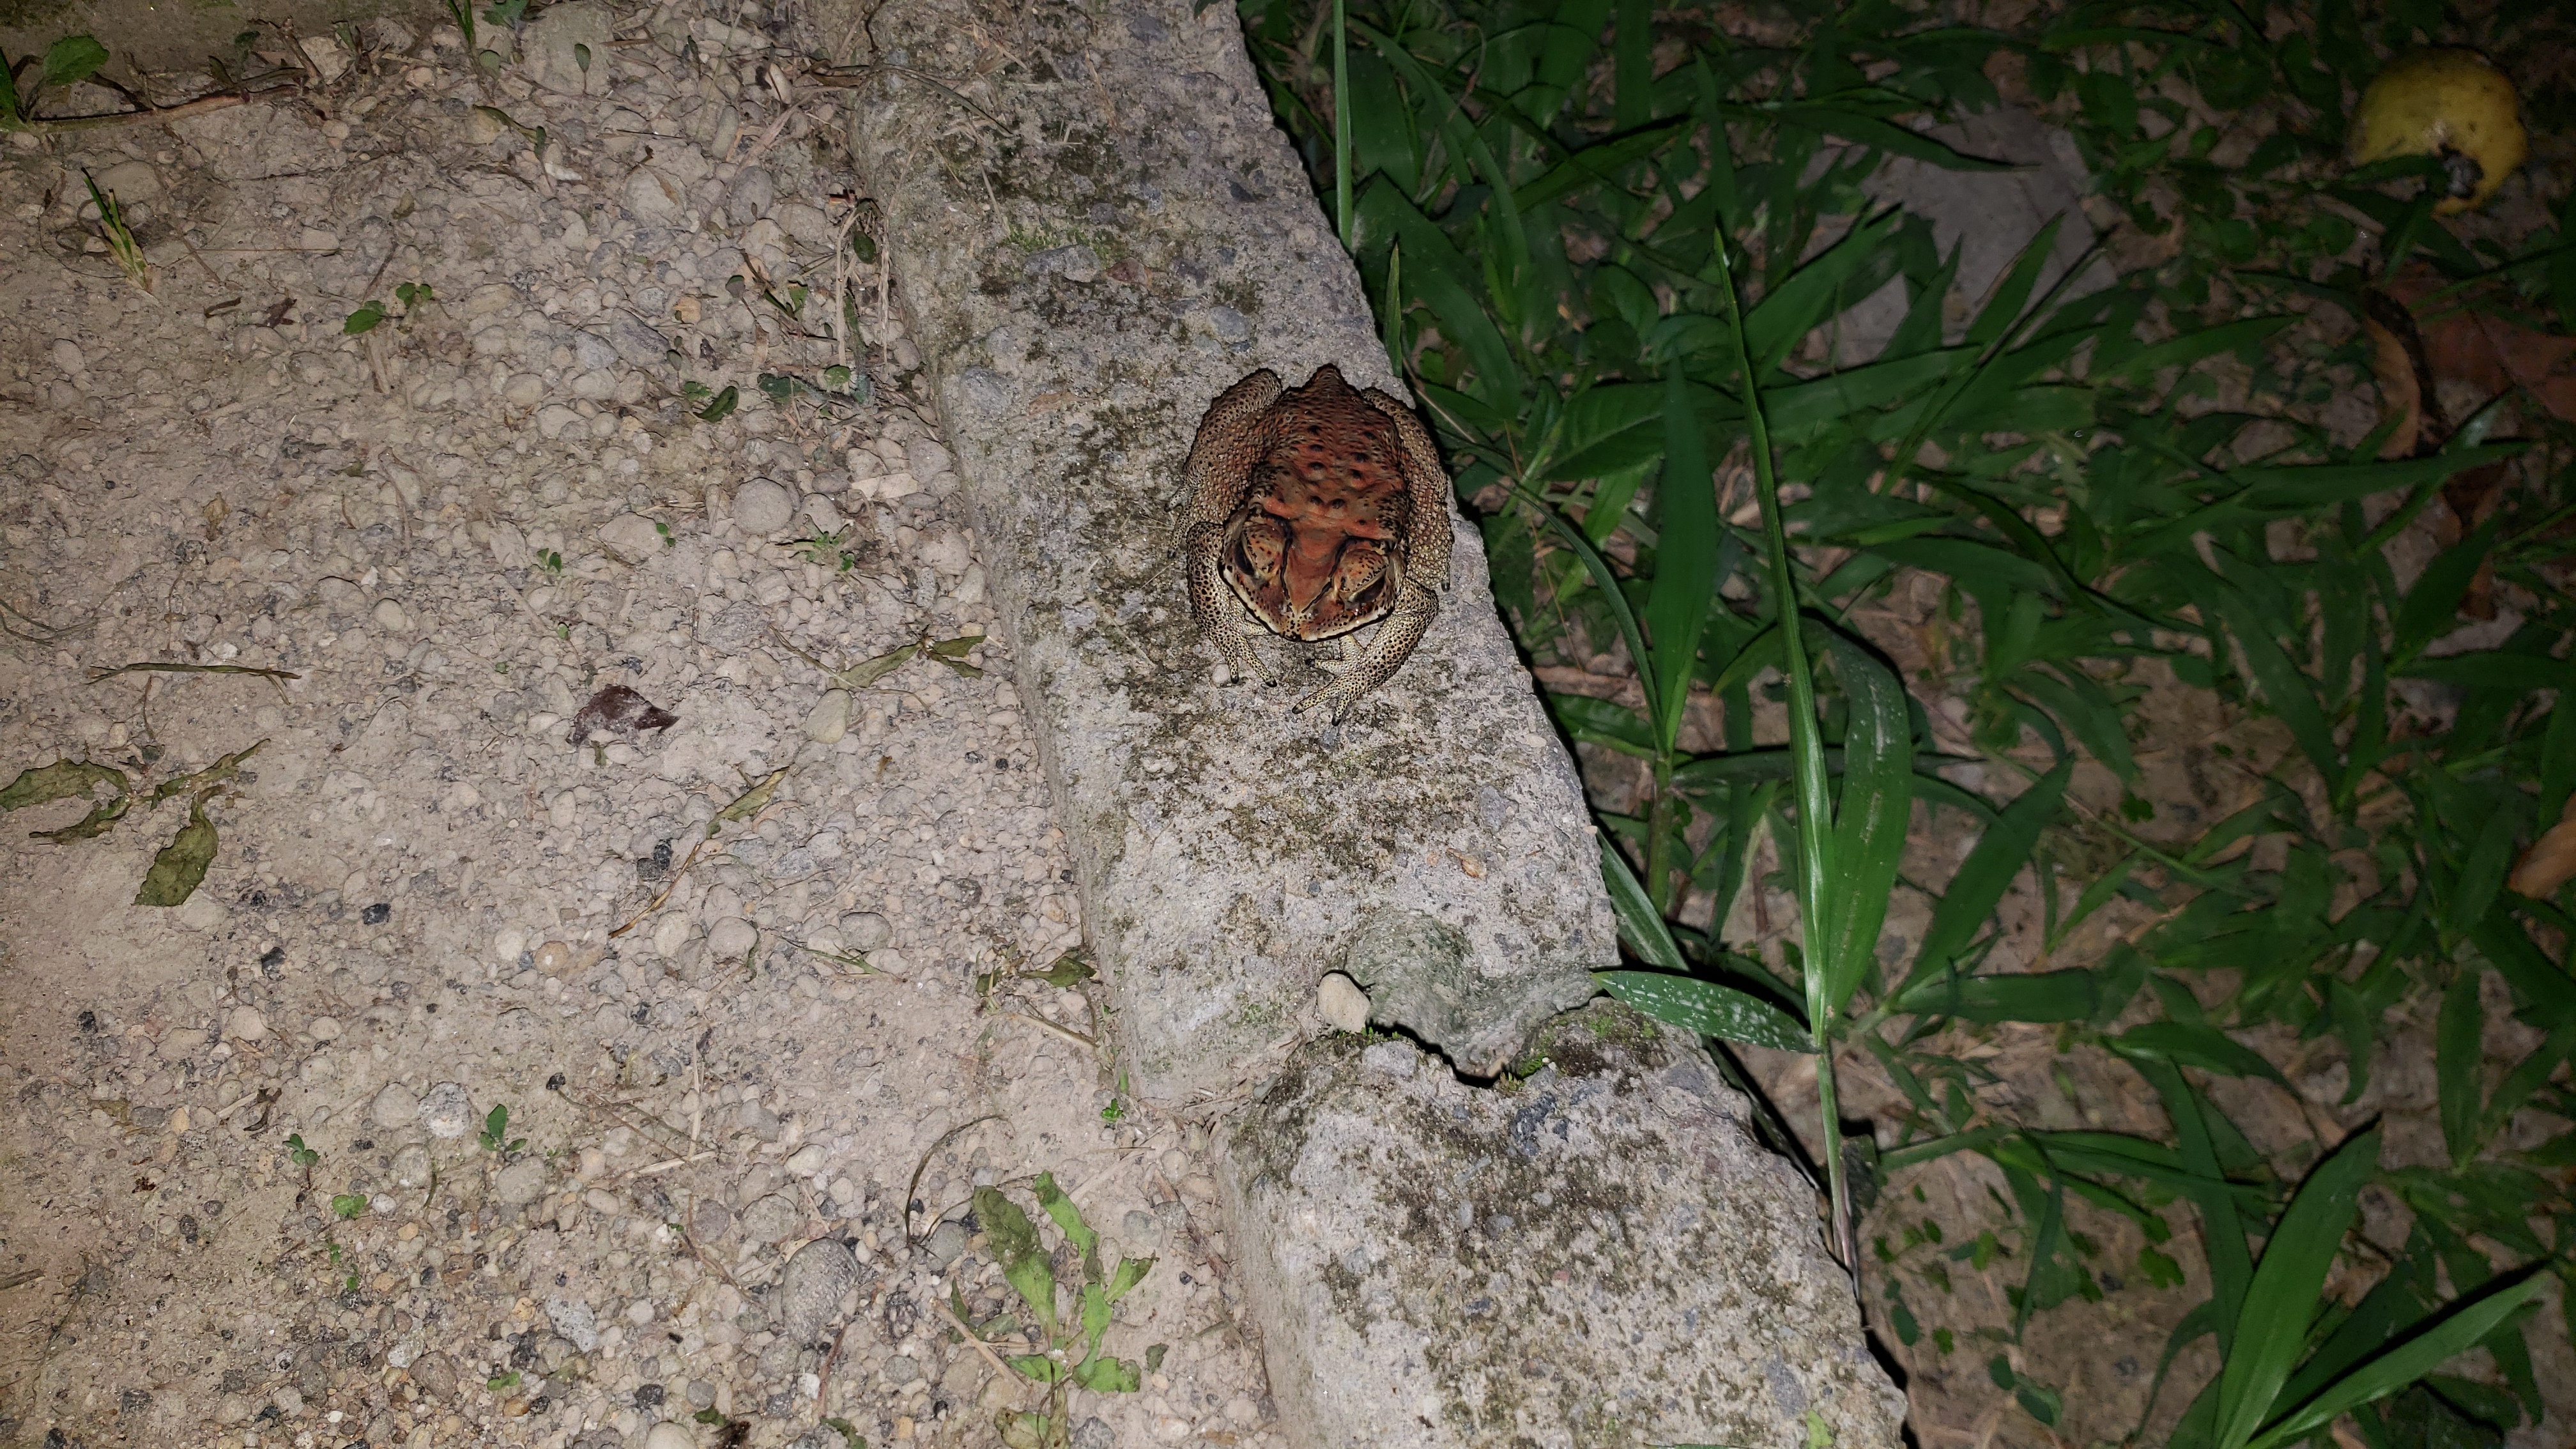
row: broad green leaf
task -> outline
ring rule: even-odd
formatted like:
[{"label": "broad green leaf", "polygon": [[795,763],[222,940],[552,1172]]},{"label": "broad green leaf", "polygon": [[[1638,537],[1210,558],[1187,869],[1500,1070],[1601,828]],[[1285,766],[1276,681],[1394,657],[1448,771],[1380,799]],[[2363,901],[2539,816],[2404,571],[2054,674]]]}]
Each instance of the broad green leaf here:
[{"label": "broad green leaf", "polygon": [[1106,1286],[1107,1299],[1113,1303],[1134,1289],[1147,1275],[1156,1262],[1154,1258],[1123,1258]]},{"label": "broad green leaf", "polygon": [[974,1211],[994,1259],[1000,1263],[1007,1280],[1037,1318],[1042,1329],[1052,1328],[1056,1321],[1054,1269],[1027,1215],[996,1188],[980,1187],[973,1194]]},{"label": "broad green leaf", "polygon": [[1079,1317],[1086,1347],[1086,1360],[1096,1355],[1097,1347],[1110,1322],[1111,1306],[1102,1284],[1088,1282],[1081,1290],[1079,1302]]},{"label": "broad green leaf", "polygon": [[866,688],[922,651],[923,644],[916,642],[874,657],[832,676],[834,684],[846,689]]},{"label": "broad green leaf", "polygon": [[59,843],[95,837],[104,833],[124,817],[137,798],[130,794],[119,794],[95,805],[78,821],[54,830],[31,832],[31,838],[42,839]]},{"label": "broad green leaf", "polygon": [[[1837,1014],[1860,984],[1871,964],[1901,859],[1911,814],[1911,720],[1907,695],[1893,672],[1868,652],[1837,634],[1825,633],[1825,642],[1849,706],[1842,785],[1833,831],[1834,873],[1820,912],[1821,927],[1808,949],[1823,958],[1830,1012]],[[1802,844],[1818,834],[1801,821]]]},{"label": "broad green leaf", "polygon": [[2274,1401],[2296,1363],[2342,1241],[2357,1214],[2359,1193],[2377,1169],[2379,1137],[2375,1128],[2349,1139],[2310,1174],[2271,1233],[2250,1283],[2220,1379],[2216,1437],[2217,1449],[2242,1449],[2274,1411]]},{"label": "broad green leaf", "polygon": [[1657,972],[1615,971],[1595,973],[1595,980],[1613,997],[1655,1019],[1700,1034],[1775,1050],[1813,1054],[1816,1050],[1803,1024],[1785,1011],[1750,993],[1702,978]]},{"label": "broad green leaf", "polygon": [[1139,1367],[1134,1361],[1098,1356],[1076,1366],[1071,1376],[1080,1386],[1096,1392],[1115,1393],[1131,1393],[1139,1391],[1142,1381]]},{"label": "broad green leaf", "polygon": [[1657,496],[1661,507],[1661,533],[1656,555],[1656,572],[1642,618],[1652,654],[1645,664],[1653,679],[1655,741],[1659,754],[1670,755],[1678,739],[1703,628],[1716,589],[1719,530],[1715,490],[1683,372],[1676,363],[1669,369],[1665,410],[1666,457]]},{"label": "broad green leaf", "polygon": [[721,823],[744,821],[756,816],[767,807],[791,767],[783,766],[764,777],[720,809],[709,823],[708,832],[711,839]]},{"label": "broad green leaf", "polygon": [[61,38],[49,47],[43,59],[42,74],[45,84],[66,87],[85,79],[100,69],[110,56],[106,48],[92,36],[84,34]]},{"label": "broad green leaf", "polygon": [[203,797],[190,802],[190,818],[169,845],[162,848],[156,855],[135,898],[135,905],[173,907],[183,904],[203,880],[217,852],[219,843],[216,829],[205,814]]}]

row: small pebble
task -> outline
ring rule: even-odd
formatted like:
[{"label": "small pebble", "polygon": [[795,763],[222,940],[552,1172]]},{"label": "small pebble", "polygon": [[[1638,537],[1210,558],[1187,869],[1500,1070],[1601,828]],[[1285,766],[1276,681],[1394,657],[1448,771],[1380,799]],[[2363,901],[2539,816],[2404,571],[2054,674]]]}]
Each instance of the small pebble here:
[{"label": "small pebble", "polygon": [[643,1449],[697,1449],[695,1438],[691,1430],[677,1423],[664,1421],[653,1425],[644,1438]]},{"label": "small pebble", "polygon": [[421,1102],[420,1117],[423,1124],[434,1137],[451,1140],[465,1136],[479,1125],[470,1099],[464,1087],[456,1082],[442,1082],[432,1086]]},{"label": "small pebble", "polygon": [[368,1119],[376,1125],[389,1130],[410,1126],[420,1115],[420,1102],[406,1086],[395,1082],[381,1089],[369,1104]]},{"label": "small pebble", "polygon": [[784,529],[794,520],[797,500],[787,489],[769,479],[752,479],[740,486],[733,499],[732,515],[736,526],[754,536],[771,534]]},{"label": "small pebble", "polygon": [[794,1200],[783,1194],[769,1194],[756,1199],[744,1208],[741,1220],[744,1236],[755,1241],[774,1242],[785,1238],[799,1230],[803,1225],[804,1213]]},{"label": "small pebble", "polygon": [[729,916],[712,924],[708,931],[708,950],[719,960],[737,960],[752,949],[758,939],[758,932],[749,922],[738,916]]},{"label": "small pebble", "polygon": [[553,939],[537,948],[534,958],[535,969],[550,975],[561,975],[572,967],[576,959],[573,948],[565,942]]},{"label": "small pebble", "polygon": [[846,735],[850,719],[852,703],[850,694],[846,690],[834,689],[825,692],[804,722],[804,732],[809,739],[822,744],[836,743]]},{"label": "small pebble", "polygon": [[226,1033],[228,1037],[242,1042],[255,1043],[265,1040],[270,1030],[262,1013],[257,1008],[242,1006],[234,1009],[227,1018]]},{"label": "small pebble", "polygon": [[892,935],[890,922],[882,915],[870,912],[854,912],[840,916],[836,923],[836,930],[845,948],[863,952],[881,949],[889,943]]},{"label": "small pebble", "polygon": [[503,1202],[521,1205],[534,1201],[545,1193],[549,1174],[548,1164],[542,1157],[530,1156],[503,1168],[495,1181],[494,1191]]},{"label": "small pebble", "polygon": [[858,1284],[858,1265],[850,1249],[837,1238],[817,1238],[798,1249],[785,1265],[780,1293],[781,1325],[789,1342],[810,1343],[826,1335],[837,1320],[842,1296]]},{"label": "small pebble", "polygon": [[1317,1007],[1326,1022],[1342,1033],[1364,1032],[1368,1023],[1370,1001],[1365,991],[1347,975],[1333,971],[1323,977],[1317,988]]},{"label": "small pebble", "polygon": [[307,1029],[308,1034],[318,1041],[328,1042],[336,1039],[342,1035],[342,1024],[335,1018],[327,1015],[313,1018],[308,1024]]}]

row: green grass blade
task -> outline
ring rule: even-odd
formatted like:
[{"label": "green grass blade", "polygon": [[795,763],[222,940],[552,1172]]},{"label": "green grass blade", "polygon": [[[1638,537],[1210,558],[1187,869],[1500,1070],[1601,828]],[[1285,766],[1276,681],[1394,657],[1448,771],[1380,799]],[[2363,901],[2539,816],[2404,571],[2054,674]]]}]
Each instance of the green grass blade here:
[{"label": "green grass blade", "polygon": [[2167,1021],[2143,1024],[2106,1043],[2130,1059],[2156,1059],[2226,1075],[2267,1078],[2285,1087],[2289,1085],[2278,1069],[2258,1053],[2236,1042],[2215,1027],[2205,1024]]},{"label": "green grass blade", "polygon": [[[2210,1265],[2215,1312],[2212,1321],[2223,1354],[2229,1351],[2252,1271],[2251,1254],[2233,1193],[2199,1185],[2187,1193],[2201,1219],[2204,1253]],[[2162,1059],[2130,1057],[2132,1063],[2163,1101],[2174,1127],[2182,1167],[2203,1183],[2226,1181],[2203,1102],[2174,1065]]]},{"label": "green grass blade", "polygon": [[1957,959],[1994,911],[2013,880],[2028,863],[2044,829],[2058,816],[2074,764],[2066,761],[2032,784],[1990,824],[1940,895],[1916,959],[1926,968],[1941,969]]},{"label": "green grass blade", "polygon": [[2465,1166],[2479,1147],[2483,1100],[2481,1072],[2484,1017],[2479,995],[2482,972],[2463,968],[2443,992],[2436,1028],[2436,1074],[2438,1109],[2444,1141],[2456,1166]]},{"label": "green grass blade", "polygon": [[1579,150],[1535,180],[1515,189],[1514,204],[1524,213],[1586,185],[1611,179],[1619,169],[1652,155],[1666,144],[1685,135],[1691,127],[1688,122],[1671,122],[1638,130]]},{"label": "green grass blade", "polygon": [[1985,1024],[2006,1022],[2049,1023],[2091,1020],[2100,1009],[2100,987],[2094,971],[2072,969],[2041,973],[1962,976],[1946,972],[1922,974],[1891,1001],[1891,1010],[1923,1016],[1941,1016]]},{"label": "green grass blade", "polygon": [[1669,756],[1677,742],[1688,699],[1688,686],[1711,601],[1718,585],[1717,560],[1720,527],[1713,478],[1705,457],[1699,424],[1681,367],[1675,363],[1669,370],[1665,413],[1666,457],[1657,491],[1662,527],[1644,621],[1651,656],[1638,660],[1641,670],[1655,676],[1655,740],[1660,753]]},{"label": "green grass blade", "polygon": [[2210,356],[2259,345],[2297,319],[2285,315],[2252,318],[2195,330],[2143,348],[2125,358],[2091,372],[2090,380],[2096,383],[2144,376],[2166,367],[2185,368]]},{"label": "green grass blade", "polygon": [[1602,872],[1620,936],[1644,961],[1671,973],[1689,969],[1667,926],[1627,862],[1605,834],[1597,839]]},{"label": "green grass blade", "polygon": [[2476,1346],[2529,1303],[2546,1287],[2550,1277],[2536,1264],[2506,1286],[2455,1310],[2421,1334],[2362,1364],[2247,1443],[2244,1449],[2278,1449],[2297,1442],[2341,1415],[2419,1381],[2452,1358]]},{"label": "green grass blade", "polygon": [[1460,253],[1448,234],[1435,225],[1390,181],[1374,177],[1356,203],[1364,247],[1382,235],[1402,246],[1409,263],[1405,270],[1406,300],[1419,299],[1438,321],[1441,333],[1464,349],[1476,373],[1476,391],[1488,406],[1504,407],[1508,415],[1516,415],[1523,382],[1508,345],[1479,299],[1483,284],[1481,273]]},{"label": "green grass blade", "polygon": [[2343,1238],[2357,1214],[2359,1192],[2377,1170],[2379,1135],[2375,1129],[2356,1135],[2324,1160],[2302,1185],[2270,1235],[2247,1291],[2220,1381],[2215,1440],[2219,1449],[2243,1449],[2273,1412],[2275,1399],[2297,1361]]},{"label": "green grass blade", "polygon": [[1619,0],[1614,32],[1614,126],[1623,131],[1642,125],[1651,119],[1653,23],[1653,0]]},{"label": "green grass blade", "polygon": [[1335,214],[1338,242],[1346,253],[1352,249],[1354,233],[1352,160],[1353,154],[1352,104],[1347,38],[1348,32],[1345,0],[1334,0],[1332,19],[1332,82],[1334,94]]}]

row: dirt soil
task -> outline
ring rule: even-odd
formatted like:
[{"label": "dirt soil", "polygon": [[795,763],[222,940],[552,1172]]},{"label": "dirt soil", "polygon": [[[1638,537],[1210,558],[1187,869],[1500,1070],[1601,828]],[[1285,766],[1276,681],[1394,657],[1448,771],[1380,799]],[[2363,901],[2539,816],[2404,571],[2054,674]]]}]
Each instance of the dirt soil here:
[{"label": "dirt soil", "polygon": [[[995,1411],[1045,1400],[999,1362],[1012,1295],[965,1217],[973,1188],[1053,1173],[1114,1255],[1154,1258],[1105,1346],[1146,1366],[1138,1392],[1073,1394],[1070,1444],[1277,1444],[1256,1354],[1237,1323],[1199,1127],[1150,1116],[1118,1096],[1094,987],[1036,978],[1081,939],[1067,859],[999,641],[913,657],[871,683],[826,675],[913,643],[980,636],[991,616],[948,454],[908,391],[918,358],[850,232],[864,232],[833,91],[771,81],[761,17],[687,4],[614,11],[556,5],[500,68],[471,66],[456,31],[377,22],[314,50],[302,94],[158,123],[14,138],[0,154],[0,779],[65,758],[112,767],[143,791],[235,759],[89,838],[42,839],[96,802],[64,799],[9,814],[0,897],[0,1444],[771,1445],[914,1444],[996,1444]],[[133,903],[196,806],[218,845],[202,883],[176,908]],[[115,194],[150,264],[149,292],[106,249],[83,175]],[[642,701],[604,723],[581,709],[614,685]],[[953,1308],[1001,1340],[987,1353],[953,1332]],[[142,663],[242,672],[101,671]],[[846,314],[864,347],[823,335]]]}]

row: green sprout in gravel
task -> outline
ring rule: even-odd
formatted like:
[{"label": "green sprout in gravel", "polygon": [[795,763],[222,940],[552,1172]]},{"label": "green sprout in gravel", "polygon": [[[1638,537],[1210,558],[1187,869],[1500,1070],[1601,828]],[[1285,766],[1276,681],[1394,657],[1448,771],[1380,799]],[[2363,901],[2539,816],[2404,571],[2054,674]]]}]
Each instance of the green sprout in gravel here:
[{"label": "green sprout in gravel", "polygon": [[[1145,1369],[1138,1363],[1101,1352],[1115,1304],[1144,1280],[1155,1260],[1123,1258],[1113,1270],[1103,1271],[1098,1236],[1048,1172],[1038,1175],[1033,1193],[1043,1212],[1058,1227],[1069,1264],[1061,1285],[1055,1257],[1026,1213],[997,1187],[979,1187],[972,1196],[975,1218],[1005,1279],[1030,1314],[1028,1335],[1035,1351],[1007,1355],[1004,1360],[1025,1378],[1048,1389],[1046,1407],[1031,1411],[1002,1409],[995,1425],[1009,1449],[1060,1449],[1071,1442],[1067,1394],[1071,1388],[1110,1393],[1137,1392]],[[1000,1321],[978,1326],[978,1338],[1013,1331],[1016,1325]],[[958,1322],[975,1325],[953,1306]]]},{"label": "green sprout in gravel", "polygon": [[516,1153],[525,1146],[526,1138],[509,1138],[508,1131],[510,1113],[505,1103],[492,1108],[478,1130],[478,1141],[484,1150],[497,1153]]}]

